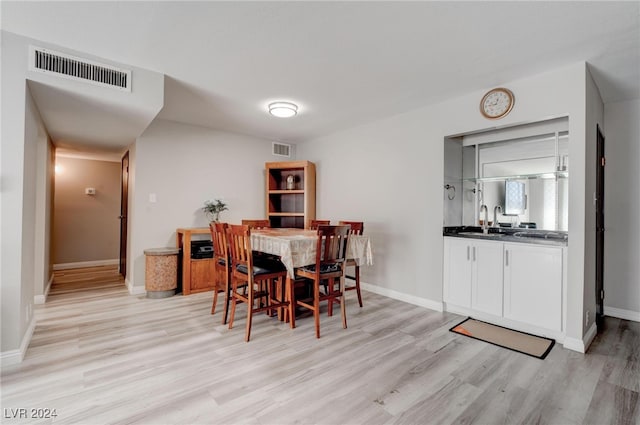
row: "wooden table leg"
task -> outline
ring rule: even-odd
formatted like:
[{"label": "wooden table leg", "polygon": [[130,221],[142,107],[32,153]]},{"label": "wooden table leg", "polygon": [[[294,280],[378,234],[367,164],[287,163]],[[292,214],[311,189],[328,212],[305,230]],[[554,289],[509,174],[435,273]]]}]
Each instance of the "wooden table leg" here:
[{"label": "wooden table leg", "polygon": [[296,303],[295,298],[294,281],[289,274],[287,274],[286,281],[286,295],[289,302],[288,311],[289,320],[291,329],[295,329],[295,311]]}]

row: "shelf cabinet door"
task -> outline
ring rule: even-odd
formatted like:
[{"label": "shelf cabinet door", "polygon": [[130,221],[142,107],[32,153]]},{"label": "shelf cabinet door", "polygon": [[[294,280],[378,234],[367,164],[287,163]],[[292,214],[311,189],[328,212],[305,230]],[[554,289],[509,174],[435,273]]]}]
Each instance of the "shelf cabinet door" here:
[{"label": "shelf cabinet door", "polygon": [[472,283],[471,287],[472,295],[471,308],[484,312],[498,316],[503,316],[503,243],[495,242],[474,241],[472,248],[472,260],[473,264]]},{"label": "shelf cabinet door", "polygon": [[468,239],[450,238],[444,237],[444,244],[445,249],[444,270],[444,300],[448,303],[463,307],[470,308],[471,304],[472,263],[471,259],[472,251],[472,247]]},{"label": "shelf cabinet door", "polygon": [[506,243],[504,249],[505,260],[504,271],[504,317],[552,330],[562,331],[562,248],[537,246]]},{"label": "shelf cabinet door", "polygon": [[191,292],[196,292],[207,291],[215,288],[215,280],[213,259],[198,259],[194,260],[191,260],[191,280],[190,284]]}]

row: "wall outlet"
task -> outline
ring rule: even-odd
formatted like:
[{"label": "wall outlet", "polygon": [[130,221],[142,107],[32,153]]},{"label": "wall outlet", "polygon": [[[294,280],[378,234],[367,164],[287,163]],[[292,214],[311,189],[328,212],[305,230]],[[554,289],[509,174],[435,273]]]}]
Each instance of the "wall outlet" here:
[{"label": "wall outlet", "polygon": [[590,312],[591,311],[587,310],[585,316],[585,327],[589,325],[590,321]]}]

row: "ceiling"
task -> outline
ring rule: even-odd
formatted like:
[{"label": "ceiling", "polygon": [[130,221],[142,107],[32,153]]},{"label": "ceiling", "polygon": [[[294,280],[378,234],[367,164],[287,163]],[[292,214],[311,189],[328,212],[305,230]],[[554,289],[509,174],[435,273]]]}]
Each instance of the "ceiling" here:
[{"label": "ceiling", "polygon": [[[202,2],[1,2],[2,29],[96,56],[165,74],[165,103],[160,118],[287,142],[300,142],[457,96],[582,61],[588,62],[605,103],[640,98],[640,2]],[[74,140],[74,121],[55,106],[75,104],[64,92],[35,86],[39,93],[35,97],[47,127],[58,129],[66,140]],[[265,106],[273,100],[289,100],[299,105],[299,115],[288,120],[267,115]],[[85,149],[94,144],[103,148],[111,136],[115,144],[121,143],[122,135],[110,134],[106,127],[98,140],[84,140]],[[95,105],[96,113],[104,113],[104,105]],[[83,105],[84,114],[92,114],[91,106]],[[121,132],[125,126],[111,126]]]}]

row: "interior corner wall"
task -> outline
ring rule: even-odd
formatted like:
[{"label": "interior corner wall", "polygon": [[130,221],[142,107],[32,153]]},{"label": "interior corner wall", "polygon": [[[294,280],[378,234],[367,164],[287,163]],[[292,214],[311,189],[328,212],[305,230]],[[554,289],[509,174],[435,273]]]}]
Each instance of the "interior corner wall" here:
[{"label": "interior corner wall", "polygon": [[606,158],[605,175],[605,257],[604,266],[605,314],[631,320],[640,321],[640,240],[640,227],[638,223],[638,211],[640,211],[640,197],[638,193],[640,182],[640,98],[621,102],[604,104],[604,118],[605,154]]},{"label": "interior corner wall", "polygon": [[[585,259],[583,303],[584,307],[583,326],[584,334],[595,323],[596,309],[596,275],[595,271],[596,257],[596,210],[594,201],[597,187],[597,125],[601,128],[604,134],[604,105],[598,89],[587,66],[586,71],[586,94],[585,149],[585,250],[584,255]],[[570,169],[570,178],[574,170]],[[571,157],[570,164],[574,163]]]},{"label": "interior corner wall", "polygon": [[[56,164],[60,169],[55,182],[54,216],[53,231],[54,265],[100,261],[116,261],[119,256],[120,173],[120,162],[115,162],[57,156]],[[85,191],[91,188],[95,189],[95,195],[87,195]]]},{"label": "interior corner wall", "polygon": [[[21,274],[22,280],[21,289],[20,304],[23,308],[21,322],[28,329],[34,319],[33,314],[36,260],[34,256],[36,249],[36,210],[37,188],[37,172],[39,165],[37,154],[37,147],[43,125],[35,103],[27,86],[25,92],[24,162],[22,216],[22,237]],[[41,244],[41,249],[47,249]],[[41,264],[37,264],[39,269]]]},{"label": "interior corner wall", "polygon": [[444,181],[445,189],[443,192],[444,214],[443,221],[443,226],[457,226],[462,225],[463,211],[463,168],[463,153],[462,140],[459,138],[445,138],[444,143]]},{"label": "interior corner wall", "polygon": [[3,363],[21,360],[21,349],[26,349],[30,336],[29,331],[33,326],[34,276],[34,241],[37,155],[36,150],[39,122],[35,107],[26,84],[27,49],[17,36],[1,31],[1,102],[3,106],[1,112],[1,133],[2,204],[0,231],[2,235],[0,257],[1,331],[0,348]]},{"label": "interior corner wall", "polygon": [[128,254],[128,284],[130,289],[144,287],[144,249],[175,246],[176,228],[207,227],[209,223],[201,209],[206,201],[222,197],[228,204],[230,209],[221,214],[221,221],[238,223],[244,218],[262,218],[266,216],[265,205],[265,162],[281,160],[271,154],[271,141],[248,136],[217,131],[211,129],[156,119],[136,141],[133,159],[132,181],[130,186],[132,197],[129,207],[130,248]]},{"label": "interior corner wall", "polygon": [[52,279],[52,266],[51,243],[53,207],[55,153],[55,149],[44,125],[38,114],[37,160],[36,175],[35,241],[34,262],[35,267],[34,288],[34,299],[36,303],[44,303],[46,294]]},{"label": "interior corner wall", "polygon": [[585,197],[584,182],[585,138],[585,62],[580,63],[520,80],[500,83],[515,92],[516,104],[511,113],[500,121],[487,121],[478,111],[479,101],[488,88],[453,99],[298,144],[298,156],[315,162],[317,167],[317,217],[334,221],[342,219],[356,219],[365,221],[365,230],[372,240],[375,264],[361,269],[363,281],[389,293],[427,305],[442,304],[443,268],[443,242],[444,138],[492,128],[540,121],[557,117],[569,117],[570,155],[573,167],[569,181],[569,200],[570,204],[569,219],[568,277],[567,336],[581,340],[583,336],[582,318],[584,282],[584,211]]}]

